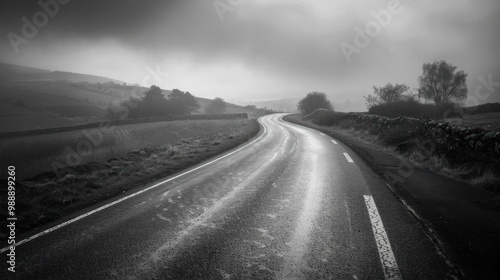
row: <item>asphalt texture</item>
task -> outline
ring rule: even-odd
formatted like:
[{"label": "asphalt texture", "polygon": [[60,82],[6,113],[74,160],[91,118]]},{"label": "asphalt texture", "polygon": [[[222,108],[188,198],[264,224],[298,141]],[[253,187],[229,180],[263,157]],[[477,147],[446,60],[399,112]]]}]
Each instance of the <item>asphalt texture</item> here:
[{"label": "asphalt texture", "polygon": [[[41,230],[38,236],[16,247],[16,273],[8,272],[6,264],[0,274],[0,279],[454,279],[459,278],[436,247],[421,224],[408,210],[380,178],[345,144],[315,130],[283,121],[283,115],[277,114],[260,118],[261,131],[255,138],[235,149],[183,172],[145,186],[141,186],[122,196],[76,213]],[[72,222],[56,229],[52,228],[68,220]],[[24,239],[38,232],[33,232],[19,238]]]}]

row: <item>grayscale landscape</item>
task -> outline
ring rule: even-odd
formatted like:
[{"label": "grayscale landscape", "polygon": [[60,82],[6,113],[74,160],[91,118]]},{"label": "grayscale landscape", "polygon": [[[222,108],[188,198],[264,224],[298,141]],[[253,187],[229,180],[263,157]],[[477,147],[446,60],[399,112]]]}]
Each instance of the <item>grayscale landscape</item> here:
[{"label": "grayscale landscape", "polygon": [[58,0],[22,1],[7,0],[0,3],[0,160],[2,191],[0,197],[0,251],[3,261],[0,279],[436,279],[500,279],[500,71],[499,2],[495,0],[420,0],[332,0],[159,0],[137,1]]}]

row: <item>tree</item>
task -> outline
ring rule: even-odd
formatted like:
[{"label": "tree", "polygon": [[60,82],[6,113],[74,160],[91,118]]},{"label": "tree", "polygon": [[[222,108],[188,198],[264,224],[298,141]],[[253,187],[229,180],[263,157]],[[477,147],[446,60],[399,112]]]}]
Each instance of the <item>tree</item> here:
[{"label": "tree", "polygon": [[315,91],[309,93],[301,100],[299,102],[297,106],[300,113],[306,115],[311,113],[316,110],[321,108],[333,111],[333,107],[331,103],[325,93]]},{"label": "tree", "polygon": [[152,103],[157,102],[161,102],[166,101],[165,97],[162,93],[162,89],[155,85],[152,85],[149,90],[144,93],[144,96],[142,100],[144,102],[150,102]]},{"label": "tree", "polygon": [[200,107],[195,97],[191,93],[187,92],[183,92],[177,89],[173,89],[169,96],[169,101],[171,105],[172,111],[173,114],[180,115],[191,114],[191,112],[195,111]]},{"label": "tree", "polygon": [[152,85],[149,90],[144,93],[144,97],[137,102],[137,107],[130,111],[130,118],[140,118],[155,117],[164,116],[169,114],[170,108],[169,104],[162,91],[158,86]]},{"label": "tree", "polygon": [[441,105],[452,102],[453,100],[458,101],[465,100],[467,97],[467,91],[466,80],[467,74],[462,71],[456,72],[457,67],[450,64],[442,60],[443,61],[436,61],[433,63],[423,63],[423,74],[419,78],[420,85],[419,92],[423,98],[433,101],[436,105]]},{"label": "tree", "polygon": [[226,104],[223,98],[217,97],[205,108],[205,113],[210,115],[217,114],[221,114],[225,112],[226,108]]},{"label": "tree", "polygon": [[364,96],[368,109],[374,106],[388,104],[403,101],[412,97],[408,96],[402,95],[409,90],[409,87],[404,84],[397,84],[393,85],[390,83],[381,88],[373,87],[374,91],[373,95]]},{"label": "tree", "polygon": [[188,114],[189,114],[194,111],[198,111],[196,110],[200,108],[200,106],[198,102],[194,96],[191,93],[187,92],[185,94],[186,98],[186,102],[188,110]]}]

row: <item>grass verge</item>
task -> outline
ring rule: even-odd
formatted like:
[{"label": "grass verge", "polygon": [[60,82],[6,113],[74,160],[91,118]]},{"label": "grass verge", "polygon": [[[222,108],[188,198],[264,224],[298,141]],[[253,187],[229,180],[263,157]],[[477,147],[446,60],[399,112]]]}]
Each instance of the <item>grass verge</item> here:
[{"label": "grass verge", "polygon": [[[43,173],[17,183],[16,188],[16,214],[18,219],[17,226],[18,234],[46,224],[83,208],[112,197],[134,188],[170,175],[197,164],[216,155],[235,147],[250,139],[258,133],[259,126],[256,120],[244,120],[240,126],[229,126],[225,130],[194,137],[188,137],[174,143],[165,145],[155,148],[143,148],[128,153],[123,156],[111,159],[105,162],[91,162],[70,168],[64,177],[58,176],[53,172]],[[0,211],[7,213],[5,202]],[[5,218],[0,226],[5,227]],[[2,179],[3,184],[7,185],[6,181]]]}]

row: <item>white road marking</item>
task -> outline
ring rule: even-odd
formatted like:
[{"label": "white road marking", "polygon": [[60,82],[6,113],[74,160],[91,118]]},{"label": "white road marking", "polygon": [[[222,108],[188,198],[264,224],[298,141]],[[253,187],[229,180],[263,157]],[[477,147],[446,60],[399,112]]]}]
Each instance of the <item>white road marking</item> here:
[{"label": "white road marking", "polygon": [[375,203],[372,196],[368,195],[364,195],[365,204],[366,204],[372,226],[372,228],[377,246],[381,263],[386,280],[395,280],[402,279],[394,254],[391,247],[390,242],[384,227],[380,216]]},{"label": "white road marking", "polygon": [[331,140],[333,143],[337,145],[338,144],[335,140]]},{"label": "white road marking", "polygon": [[325,134],[320,132],[319,134],[323,136],[327,136]]},{"label": "white road marking", "polygon": [[[57,230],[61,228],[98,212],[143,193],[158,187],[166,183],[170,182],[183,176],[205,167],[232,155],[244,149],[262,139],[267,133],[267,129],[265,125],[264,125],[259,118],[258,122],[263,126],[264,131],[258,138],[236,150],[217,158],[195,168],[191,169],[173,177],[163,181],[157,183],[149,187],[126,196],[102,206],[79,216],[41,232],[20,241],[15,243],[16,247],[35,239]],[[1,249],[0,254],[10,249],[10,245]]]},{"label": "white road marking", "polygon": [[343,153],[348,162],[353,163],[354,162],[351,157],[350,157],[348,153]]}]

